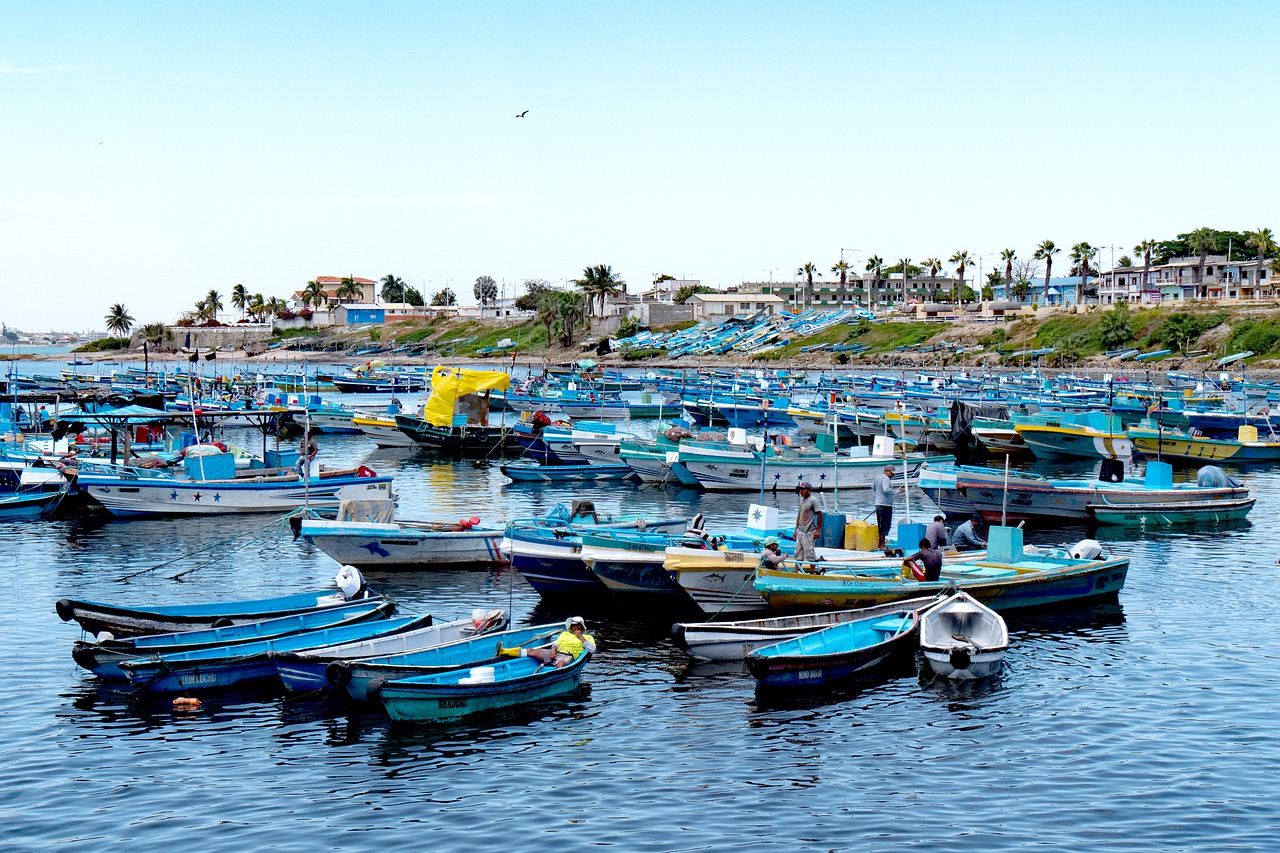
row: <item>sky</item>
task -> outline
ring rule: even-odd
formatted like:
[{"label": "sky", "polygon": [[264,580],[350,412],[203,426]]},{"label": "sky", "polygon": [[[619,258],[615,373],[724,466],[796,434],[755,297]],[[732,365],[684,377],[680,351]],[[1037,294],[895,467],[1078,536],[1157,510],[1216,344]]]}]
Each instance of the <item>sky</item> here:
[{"label": "sky", "polygon": [[138,323],[172,322],[216,289],[232,321],[231,289],[287,298],[318,275],[398,276],[427,296],[447,286],[468,304],[476,277],[491,275],[510,296],[529,278],[571,283],[588,265],[608,264],[635,292],[663,273],[719,287],[760,280],[789,281],[806,261],[827,272],[842,257],[860,271],[870,256],[919,261],[966,250],[989,271],[1004,247],[1027,257],[1042,240],[1098,245],[1104,267],[1146,238],[1165,239],[1201,226],[1237,230],[1280,226],[1276,217],[1280,4],[1238,2],[713,2],[395,2],[45,3],[0,1],[0,321],[24,331],[100,330],[112,304],[123,304]]}]

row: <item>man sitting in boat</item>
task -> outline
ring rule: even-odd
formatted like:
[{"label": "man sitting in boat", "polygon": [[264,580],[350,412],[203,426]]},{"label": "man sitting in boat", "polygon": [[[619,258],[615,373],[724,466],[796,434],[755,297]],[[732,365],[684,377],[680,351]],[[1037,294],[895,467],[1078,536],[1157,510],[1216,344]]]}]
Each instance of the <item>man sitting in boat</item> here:
[{"label": "man sitting in boat", "polygon": [[928,538],[919,540],[919,550],[904,559],[903,568],[910,572],[909,578],[931,582],[939,580],[943,562],[943,555]]},{"label": "man sitting in boat", "polygon": [[498,655],[508,657],[532,657],[544,664],[549,664],[559,668],[577,660],[585,651],[596,652],[596,643],[592,635],[585,633],[585,620],[579,616],[574,616],[565,621],[565,631],[560,634],[552,646],[535,648],[508,648],[499,646]]},{"label": "man sitting in boat", "polygon": [[699,513],[692,518],[689,526],[683,534],[679,543],[680,547],[698,549],[711,550],[712,546],[709,535],[705,531],[705,520],[703,514]]},{"label": "man sitting in boat", "polygon": [[969,520],[959,526],[954,533],[952,543],[958,551],[973,551],[986,549],[987,541],[981,537],[980,532],[985,526],[984,520],[980,514],[974,513]]},{"label": "man sitting in boat", "polygon": [[763,543],[763,549],[759,561],[759,567],[778,570],[783,568],[785,557],[781,550],[779,541],[776,536],[768,536]]}]

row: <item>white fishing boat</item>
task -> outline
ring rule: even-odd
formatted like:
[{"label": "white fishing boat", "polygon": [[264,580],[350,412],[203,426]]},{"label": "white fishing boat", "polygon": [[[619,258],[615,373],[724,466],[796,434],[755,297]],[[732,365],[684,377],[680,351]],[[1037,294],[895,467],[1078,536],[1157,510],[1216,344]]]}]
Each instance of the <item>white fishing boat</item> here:
[{"label": "white fishing boat", "polygon": [[959,591],[923,612],[921,624],[921,647],[930,666],[937,675],[956,680],[984,678],[999,672],[1009,641],[1006,623],[1000,615],[963,591]]},{"label": "white fishing boat", "polygon": [[298,532],[339,563],[353,565],[366,571],[440,568],[444,567],[506,565],[511,561],[499,548],[506,528],[487,528],[479,525],[479,518],[454,522],[395,520],[393,499],[343,501],[335,519],[302,518]]}]

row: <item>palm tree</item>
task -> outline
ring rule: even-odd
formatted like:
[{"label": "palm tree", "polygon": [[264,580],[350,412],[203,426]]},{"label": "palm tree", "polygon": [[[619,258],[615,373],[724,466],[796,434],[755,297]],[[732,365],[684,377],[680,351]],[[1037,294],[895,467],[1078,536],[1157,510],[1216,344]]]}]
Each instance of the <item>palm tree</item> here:
[{"label": "palm tree", "polygon": [[223,310],[224,307],[221,299],[221,295],[215,290],[210,290],[205,299],[205,303],[208,313],[208,320],[216,322],[217,316],[217,312]]},{"label": "palm tree", "polygon": [[1190,249],[1199,255],[1199,275],[1197,291],[1197,296],[1201,298],[1207,297],[1207,285],[1205,281],[1205,271],[1208,253],[1217,248],[1217,236],[1213,229],[1206,227],[1201,227],[1190,233],[1187,237],[1187,243]]},{"label": "palm tree", "polygon": [[255,294],[249,297],[247,308],[251,317],[257,322],[261,322],[265,319],[266,307],[262,294]]},{"label": "palm tree", "polygon": [[600,304],[600,311],[603,316],[608,296],[625,292],[625,282],[613,272],[610,265],[598,264],[584,269],[582,278],[574,280],[574,284],[586,295],[586,313],[591,315],[593,302],[598,297]]},{"label": "palm tree", "polygon": [[806,287],[805,298],[802,303],[803,307],[809,307],[812,301],[813,291],[813,278],[816,273],[820,278],[821,274],[817,272],[817,266],[812,262],[805,262],[797,271],[797,275],[804,275],[806,279]]},{"label": "palm tree", "polygon": [[384,302],[395,303],[400,303],[404,301],[405,284],[403,280],[389,273],[381,279],[381,297]]},{"label": "palm tree", "polygon": [[482,306],[484,306],[491,302],[495,301],[497,296],[497,283],[491,276],[483,275],[476,279],[473,289],[473,294]]},{"label": "palm tree", "polygon": [[[1061,252],[1052,240],[1045,240],[1038,246],[1033,255],[1033,259],[1038,260],[1043,260],[1046,262],[1045,282],[1045,298],[1047,301],[1051,272],[1053,255]],[[1081,297],[1083,300],[1083,293]]]},{"label": "palm tree", "polygon": [[1261,290],[1262,270],[1265,263],[1266,255],[1277,252],[1277,247],[1271,228],[1261,228],[1252,232],[1248,232],[1246,245],[1255,249],[1256,255],[1255,275],[1254,280],[1255,298],[1260,298]]},{"label": "palm tree", "polygon": [[277,316],[289,309],[288,306],[282,298],[272,296],[265,304],[265,310],[273,316]]},{"label": "palm tree", "polygon": [[931,301],[937,302],[936,277],[937,273],[942,267],[943,263],[940,259],[932,257],[924,261],[924,266],[929,272]]},{"label": "palm tree", "polygon": [[207,323],[210,318],[209,303],[204,298],[196,302],[193,308],[192,317],[198,322],[203,323]]},{"label": "palm tree", "polygon": [[847,283],[847,273],[850,268],[850,264],[842,258],[831,268],[831,272],[838,274],[839,280],[839,301],[844,303],[846,294],[845,294]]},{"label": "palm tree", "polygon": [[118,303],[111,306],[108,313],[105,317],[106,329],[119,337],[123,337],[128,334],[135,321],[123,304]]},{"label": "palm tree", "polygon": [[1013,274],[1013,263],[1016,258],[1016,253],[1014,249],[1008,248],[1001,251],[1000,256],[1005,263],[1004,282],[1011,282]]},{"label": "palm tree", "polygon": [[318,308],[328,300],[323,286],[317,281],[313,280],[308,282],[302,293],[302,301],[304,306],[308,305]]},{"label": "palm tree", "polygon": [[240,312],[241,319],[243,320],[249,294],[243,284],[236,284],[233,289],[231,300],[233,307],[237,308]]},{"label": "palm tree", "polygon": [[[1069,257],[1077,266],[1081,278],[1080,291],[1083,295],[1086,288],[1088,275],[1090,271],[1089,266],[1090,261],[1098,255],[1098,250],[1086,242],[1080,242],[1073,246]],[[1048,295],[1046,290],[1046,303],[1048,300]]]},{"label": "palm tree", "polygon": [[335,293],[340,303],[344,303],[348,300],[356,301],[362,298],[363,292],[361,286],[355,281],[354,276],[349,276],[342,279],[339,287]]},{"label": "palm tree", "polygon": [[879,255],[873,255],[868,259],[865,269],[874,272],[873,288],[868,301],[869,307],[875,305],[878,293],[884,261]]},{"label": "palm tree", "polygon": [[967,250],[958,250],[949,260],[950,263],[957,265],[958,281],[958,295],[954,302],[963,302],[965,285],[964,282],[964,274],[966,266],[973,262]]},{"label": "palm tree", "polygon": [[903,278],[902,281],[902,307],[905,308],[907,301],[907,294],[909,271],[911,263],[911,259],[903,257],[899,262]]},{"label": "palm tree", "polygon": [[1134,247],[1134,254],[1142,254],[1144,263],[1143,290],[1147,290],[1149,283],[1149,274],[1152,254],[1159,248],[1157,242],[1153,239],[1148,239],[1142,241]]}]

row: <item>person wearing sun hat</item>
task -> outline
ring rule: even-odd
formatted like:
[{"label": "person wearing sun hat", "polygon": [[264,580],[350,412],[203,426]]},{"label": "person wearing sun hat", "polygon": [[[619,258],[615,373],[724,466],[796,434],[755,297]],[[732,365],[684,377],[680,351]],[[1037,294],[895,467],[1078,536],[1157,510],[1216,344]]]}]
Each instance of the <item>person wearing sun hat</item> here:
[{"label": "person wearing sun hat", "polygon": [[769,536],[763,542],[763,549],[760,555],[759,564],[759,568],[778,569],[782,569],[785,556],[782,551],[777,536]]},{"label": "person wearing sun hat", "polygon": [[595,652],[597,647],[594,637],[586,632],[584,619],[580,616],[572,616],[565,621],[565,631],[560,634],[554,643],[548,646],[532,648],[507,648],[499,645],[498,656],[517,657],[533,657],[544,665],[550,664],[558,668],[562,667],[576,660],[586,652]]}]

